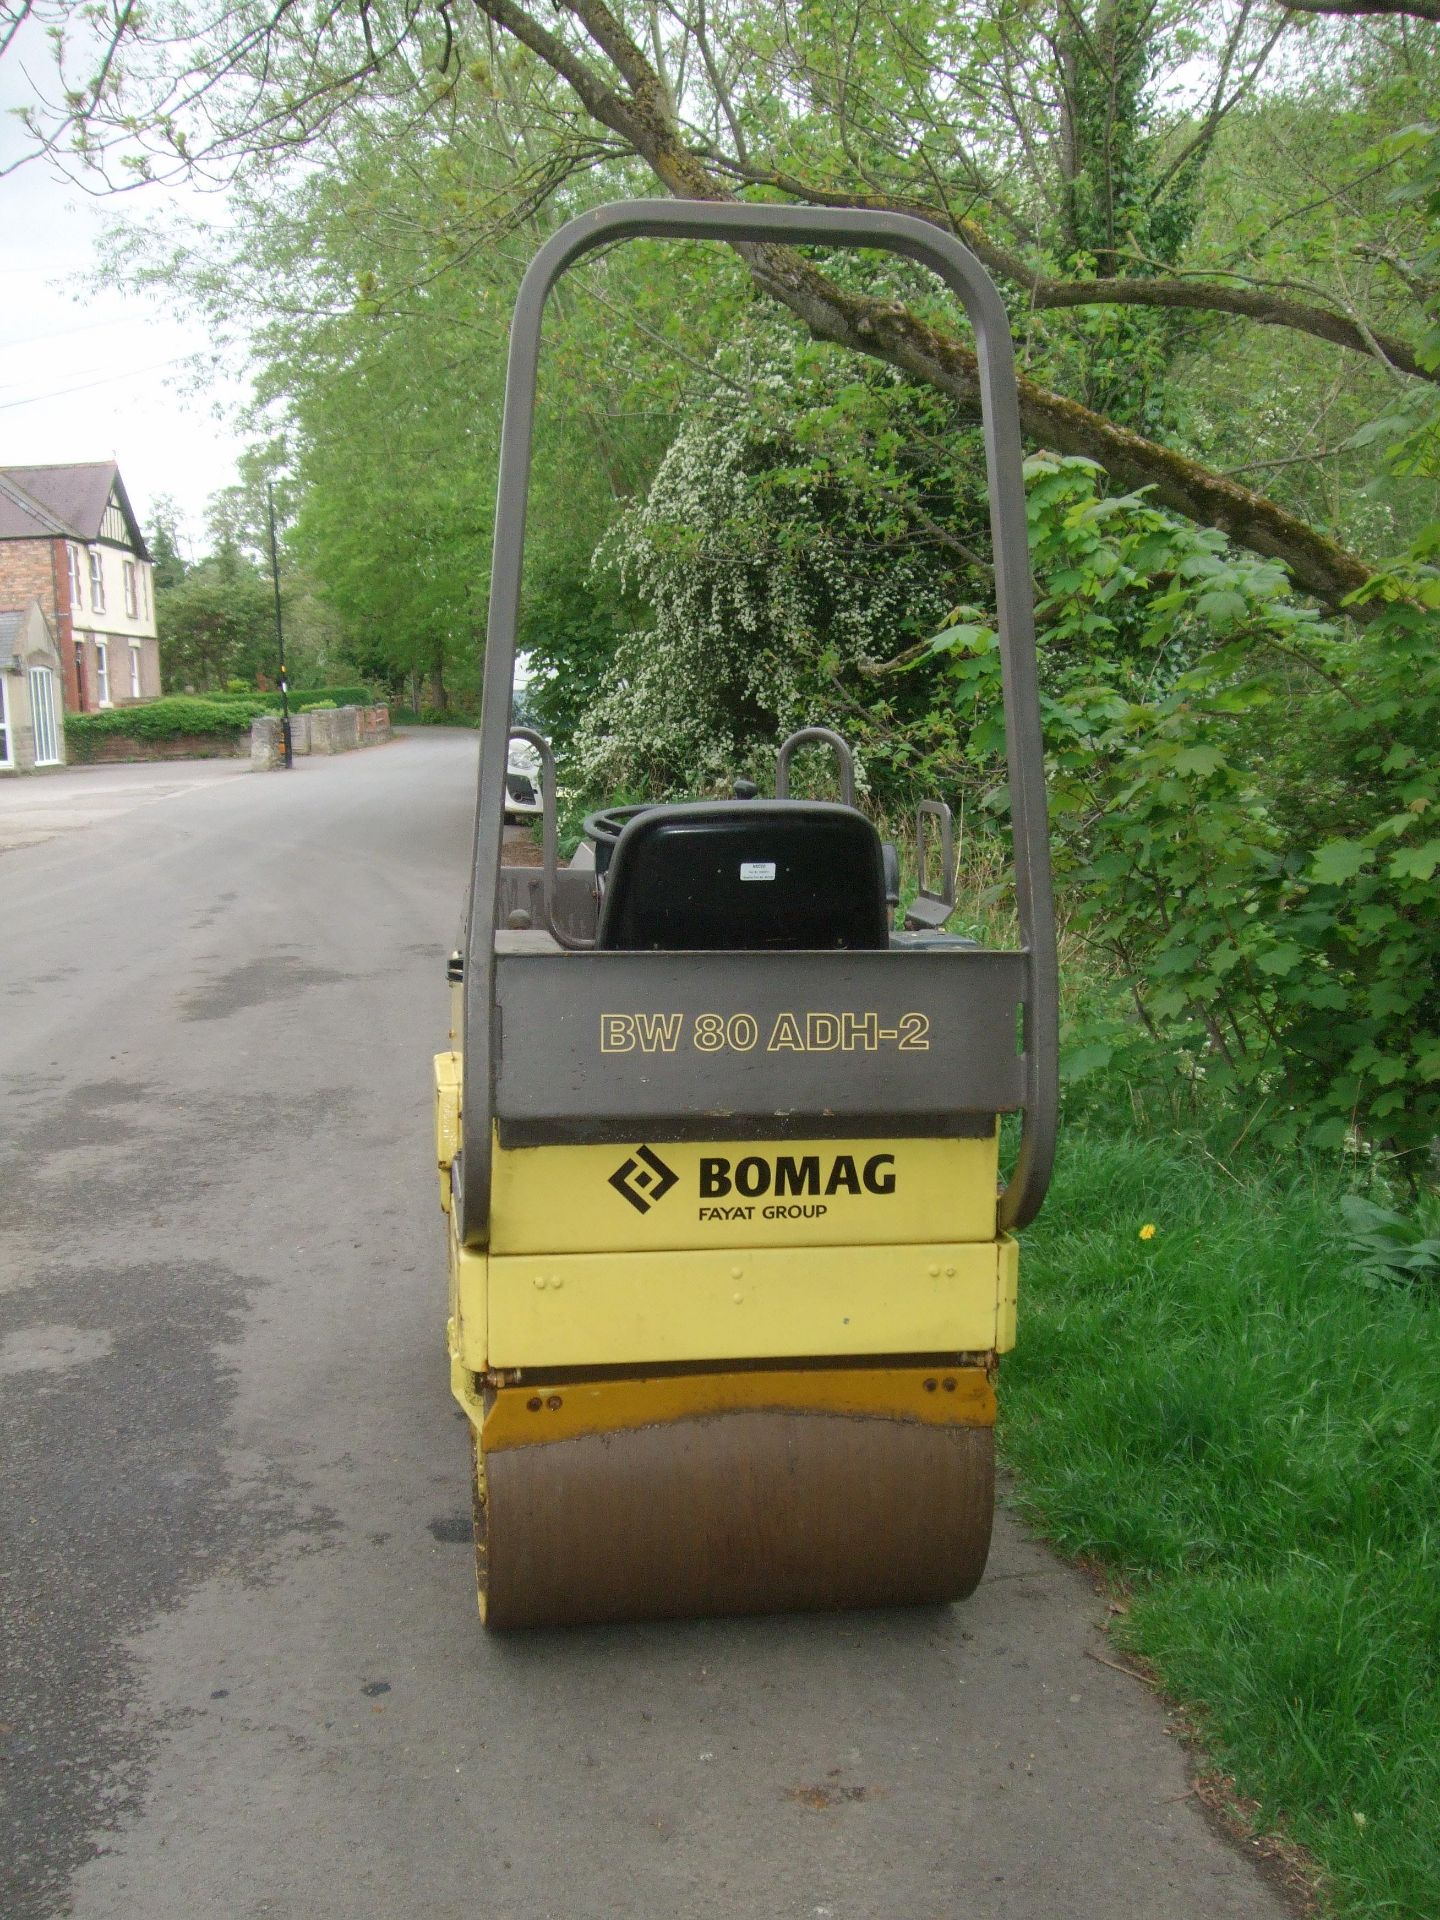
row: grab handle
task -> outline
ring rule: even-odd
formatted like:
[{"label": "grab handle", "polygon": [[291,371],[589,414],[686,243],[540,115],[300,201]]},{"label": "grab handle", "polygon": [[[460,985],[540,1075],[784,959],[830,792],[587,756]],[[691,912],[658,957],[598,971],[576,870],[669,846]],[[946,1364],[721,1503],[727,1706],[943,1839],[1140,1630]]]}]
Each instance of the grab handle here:
[{"label": "grab handle", "polygon": [[789,766],[794,753],[801,745],[822,744],[832,748],[837,761],[841,799],[846,806],[854,807],[855,797],[853,756],[847,742],[837,732],[825,727],[813,726],[798,730],[786,739],[778,750],[776,762],[775,795],[777,799],[789,798]]}]

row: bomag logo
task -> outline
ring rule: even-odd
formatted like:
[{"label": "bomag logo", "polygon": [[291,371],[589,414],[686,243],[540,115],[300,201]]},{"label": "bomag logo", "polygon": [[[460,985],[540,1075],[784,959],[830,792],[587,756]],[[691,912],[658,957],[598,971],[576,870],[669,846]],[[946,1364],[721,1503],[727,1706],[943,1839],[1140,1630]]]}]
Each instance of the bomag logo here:
[{"label": "bomag logo", "polygon": [[[769,1200],[759,1211],[764,1219],[813,1219],[829,1213],[828,1201],[839,1195],[889,1197],[896,1192],[895,1154],[880,1151],[863,1158],[851,1154],[701,1155],[697,1167],[698,1220],[713,1222],[752,1219],[756,1214],[755,1200]],[[636,1211],[645,1215],[678,1184],[680,1177],[649,1146],[639,1146],[608,1178],[608,1184]]]},{"label": "bomag logo", "polygon": [[678,1177],[648,1146],[642,1146],[609,1176],[609,1184],[641,1214],[645,1214],[676,1185]]},{"label": "bomag logo", "polygon": [[889,1196],[895,1193],[894,1154],[877,1152],[859,1163],[854,1155],[837,1153],[826,1164],[819,1154],[765,1156],[751,1154],[735,1160],[722,1156],[702,1156],[699,1163],[699,1220],[713,1222],[749,1220],[756,1216],[754,1201],[776,1196],[759,1209],[762,1219],[819,1219],[829,1212],[827,1200],[839,1194]]},{"label": "bomag logo", "polygon": [[747,1199],[763,1198],[772,1192],[777,1196],[834,1196],[842,1192],[858,1196],[863,1192],[879,1196],[893,1195],[896,1186],[895,1157],[892,1153],[875,1153],[858,1165],[855,1156],[843,1153],[832,1156],[822,1175],[821,1155],[745,1156],[736,1161],[720,1156],[704,1156],[699,1161],[699,1193],[701,1199],[723,1198],[735,1193]]}]

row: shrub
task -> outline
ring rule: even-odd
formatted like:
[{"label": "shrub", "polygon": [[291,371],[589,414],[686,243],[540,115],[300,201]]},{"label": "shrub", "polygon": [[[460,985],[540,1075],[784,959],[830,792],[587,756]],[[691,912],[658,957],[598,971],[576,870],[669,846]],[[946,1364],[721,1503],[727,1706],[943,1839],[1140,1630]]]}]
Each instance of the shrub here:
[{"label": "shrub", "polygon": [[[1394,1154],[1414,1180],[1440,1127],[1440,924],[1432,908],[1440,795],[1433,750],[1440,714],[1435,612],[1402,600],[1389,604],[1358,637],[1325,622],[1292,597],[1280,566],[1231,552],[1220,534],[1194,527],[1136,495],[1105,497],[1092,463],[1046,455],[1027,462],[1031,547],[1043,591],[1037,608],[1052,824],[1075,931],[1111,959],[1131,1005],[1079,1022],[1066,1070],[1074,1081],[1113,1066],[1128,1080],[1159,1071],[1176,1083],[1199,1081],[1239,1102],[1271,1137],[1333,1150],[1363,1140]],[[928,645],[943,661],[978,764],[991,772],[1002,740],[998,650],[994,629],[960,611]]]},{"label": "shrub", "polygon": [[[385,695],[363,685],[301,689],[291,688],[289,697],[292,711],[303,711],[320,704],[328,704],[335,707],[372,705],[384,701]],[[280,696],[278,692],[264,696],[277,712],[280,707]]]},{"label": "shrub", "polygon": [[258,697],[243,699],[230,697],[220,700],[188,696],[168,696],[149,702],[92,713],[67,715],[66,738],[70,759],[80,762],[90,757],[91,750],[107,737],[121,737],[144,741],[165,741],[182,737],[237,736],[248,728],[252,717],[268,710]]},{"label": "shrub", "polygon": [[[319,703],[327,703],[336,707],[352,705],[366,706],[384,702],[387,696],[364,686],[342,686],[314,688],[290,688],[289,705],[292,712],[304,711]],[[257,711],[281,712],[282,698],[278,690],[257,691],[237,686],[236,682],[230,681],[223,692],[209,693],[198,697],[227,704],[238,698],[255,707]]]}]

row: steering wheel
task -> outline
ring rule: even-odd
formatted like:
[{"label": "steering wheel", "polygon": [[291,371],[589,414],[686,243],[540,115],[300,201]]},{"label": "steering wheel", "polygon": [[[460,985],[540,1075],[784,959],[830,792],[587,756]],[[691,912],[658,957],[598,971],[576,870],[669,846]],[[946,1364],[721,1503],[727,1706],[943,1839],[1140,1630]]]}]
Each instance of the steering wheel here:
[{"label": "steering wheel", "polygon": [[583,833],[595,843],[597,877],[604,875],[608,868],[611,855],[625,826],[637,816],[653,809],[655,802],[599,809],[583,818]]}]

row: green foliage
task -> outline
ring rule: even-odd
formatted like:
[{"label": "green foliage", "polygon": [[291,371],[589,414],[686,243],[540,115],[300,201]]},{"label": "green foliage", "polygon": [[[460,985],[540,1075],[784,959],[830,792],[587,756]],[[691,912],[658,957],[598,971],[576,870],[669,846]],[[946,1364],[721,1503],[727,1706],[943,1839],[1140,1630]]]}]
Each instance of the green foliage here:
[{"label": "green foliage", "polygon": [[[1418,1170],[1440,1124],[1440,931],[1431,882],[1440,857],[1440,782],[1432,743],[1440,734],[1440,668],[1434,617],[1398,602],[1360,635],[1338,633],[1289,596],[1282,568],[1227,551],[1224,541],[1132,496],[1107,497],[1089,463],[1040,457],[1028,469],[1053,828],[1075,928],[1110,957],[1133,1002],[1077,1021],[1071,1077],[1117,1069],[1131,1079],[1164,1076],[1234,1101],[1270,1135],[1336,1149],[1360,1139],[1377,1142]],[[953,623],[930,641],[959,700],[970,750],[997,771],[1001,734],[998,647],[988,626]]]},{"label": "green foliage", "polygon": [[1377,1291],[1341,1240],[1339,1185],[1286,1156],[1287,1176],[1224,1173],[1188,1146],[1113,1138],[1072,1126],[1063,1137],[1055,1188],[1025,1242],[1022,1340],[1006,1364],[999,1439],[1018,1475],[1021,1510],[1066,1550],[1109,1567],[1133,1589],[1115,1635],[1153,1661],[1168,1692],[1195,1705],[1206,1747],[1262,1812],[1316,1854],[1339,1914],[1430,1917],[1440,1876],[1440,1540],[1433,1518],[1440,1455],[1440,1321],[1421,1293],[1387,1284]]},{"label": "green foliage", "polygon": [[[1440,668],[1433,615],[1397,598],[1362,632],[1325,623],[1290,593],[1285,572],[1135,495],[1109,495],[1092,463],[1040,455],[1026,467],[1053,827],[1071,924],[1111,963],[1127,997],[1077,1008],[1066,1072],[1078,1086],[1097,1074],[1227,1103],[1268,1136],[1337,1150],[1367,1142],[1399,1157],[1417,1179],[1440,1122],[1440,924],[1431,907],[1440,803],[1433,744],[1440,735]],[[697,790],[759,765],[783,730],[809,720],[833,720],[855,739],[866,784],[884,806],[900,806],[936,784],[965,801],[972,828],[994,835],[1004,819],[1003,726],[998,643],[983,599],[936,612],[956,583],[987,591],[978,566],[957,577],[941,554],[906,533],[904,506],[936,496],[941,475],[885,468],[883,424],[899,445],[907,398],[879,378],[846,382],[819,357],[776,381],[802,405],[783,428],[721,398],[681,428],[646,500],[626,513],[602,555],[654,610],[653,625],[624,642],[573,744],[580,792]],[[864,417],[871,454],[862,475],[837,450]]]},{"label": "green foliage", "polygon": [[[322,704],[334,707],[365,706],[377,703],[377,696],[373,690],[361,685],[317,688],[291,688],[289,698],[293,710],[303,711]],[[279,709],[280,697],[277,693],[266,696],[274,708]]]},{"label": "green foliage", "polygon": [[102,740],[117,737],[156,742],[186,737],[237,737],[248,730],[251,719],[267,710],[263,700],[228,697],[222,701],[183,696],[170,696],[155,700],[93,713],[67,715],[65,725],[67,752],[71,760],[83,763]]},{"label": "green foliage", "polygon": [[233,678],[252,684],[258,671],[274,676],[277,666],[272,587],[263,574],[234,547],[228,547],[192,566],[170,586],[156,589],[155,604],[163,674],[170,689],[193,688],[203,691],[223,687]]},{"label": "green foliage", "polygon": [[156,499],[145,535],[153,566],[153,586],[158,594],[174,587],[184,578],[187,568],[180,551],[177,528],[180,516],[175,502],[166,494]]},{"label": "green foliage", "polygon": [[1440,1276],[1440,1237],[1426,1232],[1421,1222],[1356,1193],[1343,1196],[1339,1205],[1346,1226],[1348,1249],[1366,1276],[1373,1284],[1388,1284],[1397,1281],[1433,1281]]},{"label": "green foliage", "polygon": [[[289,693],[290,711],[297,712],[321,704],[333,707],[374,705],[384,699],[373,689],[362,685],[332,687],[291,687]],[[216,693],[205,696],[211,702],[226,702],[236,698],[247,706],[278,713],[282,707],[282,696],[277,689],[260,691],[232,682],[223,693]]]},{"label": "green foliage", "polygon": [[904,387],[886,370],[792,341],[770,322],[752,316],[736,326],[718,365],[727,385],[691,406],[647,491],[621,514],[597,552],[597,568],[651,616],[622,639],[592,696],[573,742],[573,775],[586,792],[698,790],[750,770],[767,781],[776,740],[799,725],[825,720],[859,733],[862,784],[881,802],[903,800],[926,761],[959,762],[954,729],[908,679],[877,683],[894,659],[930,631],[957,590],[956,563],[927,527],[938,519],[983,540],[983,506],[976,494],[971,437],[928,458],[925,443],[946,413],[933,397]]}]

